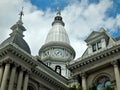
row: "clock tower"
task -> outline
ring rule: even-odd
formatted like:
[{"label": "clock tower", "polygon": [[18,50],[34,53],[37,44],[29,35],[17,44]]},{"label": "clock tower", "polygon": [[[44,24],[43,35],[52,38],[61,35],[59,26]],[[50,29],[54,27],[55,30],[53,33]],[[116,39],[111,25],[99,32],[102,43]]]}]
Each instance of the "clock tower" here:
[{"label": "clock tower", "polygon": [[57,13],[52,24],[52,27],[47,36],[45,43],[41,48],[39,51],[39,56],[40,60],[41,60],[47,65],[57,72],[57,73],[62,75],[67,78],[71,77],[70,76],[70,73],[68,69],[67,70],[66,66],[70,61],[74,59],[75,55],[75,51],[74,50],[71,46],[70,43],[69,38],[64,27],[65,25],[63,21],[62,22],[61,11],[59,7],[57,10]]}]

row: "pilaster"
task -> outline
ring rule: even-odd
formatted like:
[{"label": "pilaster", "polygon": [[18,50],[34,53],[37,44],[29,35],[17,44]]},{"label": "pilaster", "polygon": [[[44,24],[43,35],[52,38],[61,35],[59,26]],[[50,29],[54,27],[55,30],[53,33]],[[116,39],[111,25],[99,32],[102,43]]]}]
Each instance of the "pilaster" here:
[{"label": "pilaster", "polygon": [[114,69],[115,77],[117,90],[120,90],[120,74],[118,66],[118,62],[116,61],[111,62],[112,66],[113,64]]}]

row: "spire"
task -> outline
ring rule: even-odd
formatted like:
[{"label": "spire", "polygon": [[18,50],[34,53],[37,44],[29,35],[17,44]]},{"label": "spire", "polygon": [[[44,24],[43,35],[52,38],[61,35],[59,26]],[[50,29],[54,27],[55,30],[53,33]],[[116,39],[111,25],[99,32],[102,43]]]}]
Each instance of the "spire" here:
[{"label": "spire", "polygon": [[19,14],[20,15],[19,20],[16,22],[17,23],[10,28],[14,31],[10,34],[10,36],[17,35],[21,36],[21,37],[25,36],[22,34],[24,33],[22,32],[26,30],[24,26],[23,27],[22,16],[24,15],[23,10],[23,6],[22,9]]},{"label": "spire", "polygon": [[61,16],[61,10],[59,6],[57,9],[57,13],[56,14],[57,16]]},{"label": "spire", "polygon": [[22,22],[22,16],[24,15],[23,10],[23,6],[22,9],[19,14],[20,15],[20,19]]},{"label": "spire", "polygon": [[23,6],[22,9],[19,14],[20,15],[19,19],[17,23],[22,25],[23,24],[22,20],[23,14],[24,16],[23,10]]},{"label": "spire", "polygon": [[14,44],[21,48],[22,49],[30,54],[31,52],[29,47],[25,40],[22,38],[24,37],[23,32],[26,30],[24,26],[23,27],[22,18],[23,14],[24,16],[23,11],[23,7],[20,13],[19,12],[20,17],[18,21],[15,23],[17,24],[15,24],[10,28],[12,31],[12,33],[11,33],[9,38],[4,41],[0,46],[0,47],[10,44]]},{"label": "spire", "polygon": [[56,17],[55,17],[53,22],[52,25],[52,26],[57,23],[58,23],[64,26],[65,25],[63,21],[62,20],[61,14],[61,10],[59,6],[57,9]]}]

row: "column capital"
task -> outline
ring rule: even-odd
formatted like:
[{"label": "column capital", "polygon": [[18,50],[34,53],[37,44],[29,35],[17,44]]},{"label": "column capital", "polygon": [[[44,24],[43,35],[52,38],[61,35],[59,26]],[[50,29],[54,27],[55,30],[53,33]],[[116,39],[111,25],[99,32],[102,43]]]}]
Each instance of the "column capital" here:
[{"label": "column capital", "polygon": [[82,78],[86,78],[87,76],[88,75],[84,72],[80,73],[80,75]]},{"label": "column capital", "polygon": [[110,63],[114,66],[118,66],[118,61],[116,60],[114,61],[113,61]]},{"label": "column capital", "polygon": [[10,59],[8,59],[4,62],[7,64],[10,64],[14,62]]},{"label": "column capital", "polygon": [[20,65],[14,62],[14,66],[17,67],[21,66]]}]

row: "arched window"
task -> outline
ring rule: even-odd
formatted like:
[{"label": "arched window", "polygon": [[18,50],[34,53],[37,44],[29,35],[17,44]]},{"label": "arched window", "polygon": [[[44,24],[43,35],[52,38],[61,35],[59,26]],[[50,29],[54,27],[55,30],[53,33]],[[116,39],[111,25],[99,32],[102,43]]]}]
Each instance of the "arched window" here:
[{"label": "arched window", "polygon": [[107,87],[110,87],[111,85],[110,79],[106,76],[101,76],[103,77],[98,78],[97,83],[97,90],[102,90]]},{"label": "arched window", "polygon": [[59,73],[60,75],[61,73],[61,66],[57,65],[55,67],[55,72]]}]

